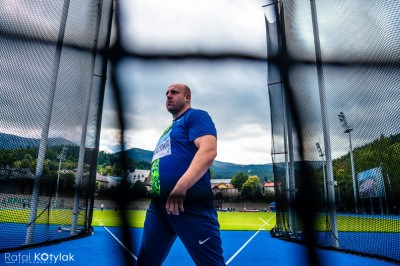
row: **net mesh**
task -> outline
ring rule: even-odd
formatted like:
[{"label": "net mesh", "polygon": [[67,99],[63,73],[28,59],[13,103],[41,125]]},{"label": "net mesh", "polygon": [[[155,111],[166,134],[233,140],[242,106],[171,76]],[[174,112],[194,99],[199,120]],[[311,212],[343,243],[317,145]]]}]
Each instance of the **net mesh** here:
[{"label": "net mesh", "polygon": [[[271,234],[275,237],[305,243],[309,245],[349,251],[399,262],[400,225],[399,221],[400,187],[399,83],[400,27],[399,19],[400,7],[395,1],[327,0],[291,0],[281,1],[265,0],[268,55],[268,76],[272,129],[272,154],[274,171],[277,223]],[[9,0],[0,2],[0,70],[1,102],[0,125],[0,251],[62,240],[90,233],[93,207],[94,186],[104,83],[104,57],[100,51],[106,47],[112,1],[73,1],[63,0],[19,2]],[[115,67],[127,57],[143,60],[221,59],[264,60],[243,54],[141,54],[127,51],[121,46],[118,37],[111,50],[111,63]],[[121,80],[117,68],[113,68],[111,79],[114,91],[123,141],[125,125],[123,116]],[[131,243],[125,212],[119,212],[124,230],[124,243]],[[124,191],[114,200],[122,211],[128,202],[128,191]],[[310,250],[310,260],[314,265],[319,258]],[[126,168],[126,159],[123,151],[120,158],[122,168]]]},{"label": "net mesh", "polygon": [[4,250],[40,244],[72,238],[90,233],[93,202],[93,194],[98,146],[99,126],[104,85],[103,72],[104,66],[101,51],[106,47],[108,27],[110,5],[111,1],[83,1],[53,0],[49,1],[1,1],[0,6],[0,72],[0,85],[1,89],[0,100],[2,108],[0,115],[0,229],[1,233],[0,250]]},{"label": "net mesh", "polygon": [[398,107],[400,103],[399,77],[400,41],[399,21],[400,5],[391,1],[296,1],[270,1],[265,7],[269,64],[269,89],[273,138],[273,156],[277,212],[277,224],[272,232],[273,236],[323,247],[349,251],[387,259],[400,262],[400,254],[397,244],[400,240],[400,222],[399,209],[400,182],[399,151],[400,140],[399,123],[400,115]]}]

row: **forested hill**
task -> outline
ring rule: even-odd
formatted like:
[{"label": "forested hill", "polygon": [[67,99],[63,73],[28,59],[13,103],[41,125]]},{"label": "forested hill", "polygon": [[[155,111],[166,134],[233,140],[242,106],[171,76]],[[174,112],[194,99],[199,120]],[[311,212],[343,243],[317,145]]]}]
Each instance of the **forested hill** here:
[{"label": "forested hill", "polygon": [[[256,175],[260,178],[262,177],[266,180],[272,180],[273,176],[272,171],[272,164],[263,164],[259,165],[255,164],[247,165],[241,165],[227,162],[215,161],[211,168],[213,178],[227,179],[232,178],[235,174],[239,172],[243,172],[249,175]],[[152,152],[150,151],[137,148],[133,148],[128,150],[126,153],[129,159],[139,162],[140,161],[151,163],[152,156]]]},{"label": "forested hill", "polygon": [[[8,149],[25,148],[32,147],[30,148],[39,147],[40,142],[40,139],[31,138],[27,138],[5,133],[0,133],[0,149]],[[63,146],[61,145],[70,146],[78,146],[77,144],[71,141],[61,138],[49,138],[48,141],[48,146]]]}]

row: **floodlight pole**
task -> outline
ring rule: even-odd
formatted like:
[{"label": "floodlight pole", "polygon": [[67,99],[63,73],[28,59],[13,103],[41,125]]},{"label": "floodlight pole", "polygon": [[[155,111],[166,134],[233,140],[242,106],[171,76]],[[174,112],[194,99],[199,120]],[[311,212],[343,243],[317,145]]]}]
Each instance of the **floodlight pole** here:
[{"label": "floodlight pole", "polygon": [[344,128],[344,133],[348,133],[349,135],[349,149],[351,165],[352,177],[353,185],[353,189],[355,208],[355,213],[358,213],[358,207],[357,186],[355,174],[355,170],[353,152],[351,136],[351,131],[354,129],[350,127],[347,122],[345,116],[343,112],[340,112],[338,116],[343,128]]},{"label": "floodlight pole", "polygon": [[325,205],[327,202],[327,188],[326,183],[325,166],[325,162],[324,157],[325,155],[322,150],[319,143],[317,142],[316,144],[318,152],[320,157],[322,157],[322,167],[323,175],[324,191],[324,195]]},{"label": "floodlight pole", "polygon": [[62,149],[62,150],[58,157],[59,161],[58,175],[57,178],[56,192],[55,203],[55,208],[57,208],[58,194],[59,187],[59,183],[61,167],[62,160],[65,159],[65,158],[67,147],[64,146]]}]

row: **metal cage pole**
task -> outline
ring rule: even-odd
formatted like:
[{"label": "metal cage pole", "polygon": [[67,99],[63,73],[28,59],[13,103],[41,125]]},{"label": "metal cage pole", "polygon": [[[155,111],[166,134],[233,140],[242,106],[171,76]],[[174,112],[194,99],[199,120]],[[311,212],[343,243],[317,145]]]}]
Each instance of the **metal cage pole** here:
[{"label": "metal cage pole", "polygon": [[[98,10],[97,10],[96,14],[97,14],[94,34],[92,50],[92,60],[90,65],[92,76],[91,82],[88,87],[88,90],[86,94],[85,109],[83,117],[84,120],[82,124],[81,140],[79,154],[77,172],[75,184],[75,190],[73,208],[73,213],[71,229],[71,234],[77,234],[78,219],[80,208],[79,209],[80,194],[82,185],[82,181],[84,174],[84,168],[83,170],[84,163],[86,144],[86,140],[87,130],[89,118],[91,98],[92,93],[94,85],[94,81],[95,75],[94,76],[95,69],[96,57],[98,45],[99,30],[100,26],[101,12],[101,4],[102,0],[99,0],[96,6]],[[88,179],[88,185],[90,182]]]},{"label": "metal cage pole", "polygon": [[42,129],[41,137],[36,168],[34,186],[32,196],[26,236],[25,244],[28,245],[33,243],[34,231],[35,223],[37,212],[39,200],[41,179],[43,173],[43,169],[47,145],[48,135],[49,131],[56,88],[59,70],[60,61],[62,48],[64,39],[65,31],[69,8],[70,0],[64,0],[61,19],[60,24],[54,58],[52,76],[51,74],[50,94],[46,109],[47,116]]},{"label": "metal cage pole", "polygon": [[99,148],[100,134],[104,96],[107,74],[107,64],[111,33],[112,23],[112,19],[114,11],[115,0],[101,0],[101,14],[98,38],[97,46],[97,50],[102,52],[96,54],[95,66],[93,75],[94,77],[94,83],[99,89],[97,120],[96,121],[96,132],[94,153],[92,156],[93,163],[91,165],[93,169],[90,172],[90,179],[89,186],[91,193],[89,193],[90,197],[88,205],[89,205],[89,210],[86,223],[88,227],[91,227],[92,223],[94,203],[94,196],[96,180],[96,174],[97,160]]},{"label": "metal cage pole", "polygon": [[310,0],[311,11],[313,28],[315,49],[318,80],[319,93],[321,109],[321,113],[323,130],[325,149],[328,190],[328,203],[330,215],[331,230],[333,235],[331,238],[331,245],[337,248],[339,247],[338,232],[336,215],[335,204],[335,197],[334,184],[333,169],[331,153],[331,149],[329,128],[327,116],[328,112],[327,109],[324,79],[322,64],[322,59],[320,43],[317,14],[316,9],[316,5],[315,0]]}]

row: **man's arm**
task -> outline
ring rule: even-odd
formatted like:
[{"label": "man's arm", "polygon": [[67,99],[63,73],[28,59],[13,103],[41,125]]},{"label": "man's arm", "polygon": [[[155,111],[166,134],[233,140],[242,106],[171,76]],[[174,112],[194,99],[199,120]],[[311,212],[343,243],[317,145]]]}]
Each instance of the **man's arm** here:
[{"label": "man's arm", "polygon": [[188,169],[179,180],[170,194],[167,200],[166,205],[166,209],[169,214],[179,215],[179,211],[182,212],[184,211],[183,205],[186,195],[187,190],[195,184],[206,172],[212,164],[214,160],[217,155],[217,140],[215,136],[211,135],[204,135],[194,140],[194,143],[198,149]]}]

